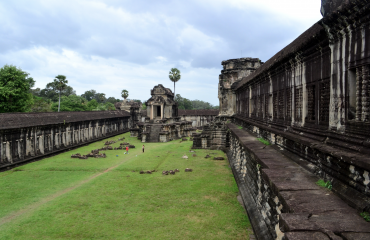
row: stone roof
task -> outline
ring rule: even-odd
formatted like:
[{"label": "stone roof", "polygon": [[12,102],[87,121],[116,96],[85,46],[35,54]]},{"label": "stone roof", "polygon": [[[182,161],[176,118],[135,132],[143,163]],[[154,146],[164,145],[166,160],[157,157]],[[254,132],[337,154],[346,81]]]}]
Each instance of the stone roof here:
[{"label": "stone roof", "polygon": [[200,110],[180,110],[179,108],[178,112],[178,116],[184,116],[182,115],[189,116],[217,116],[219,114],[219,110],[202,109]]},{"label": "stone roof", "polygon": [[279,64],[289,57],[293,56],[301,49],[302,49],[312,41],[316,39],[319,35],[325,34],[325,30],[319,23],[315,23],[312,27],[307,30],[287,46],[277,53],[271,58],[258,68],[253,73],[246,77],[242,78],[242,80],[233,84],[232,88],[237,89],[244,85],[246,83],[257,77],[262,73],[271,69],[278,64]]},{"label": "stone roof", "polygon": [[121,117],[128,117],[131,115],[125,111],[86,111],[84,112],[63,112],[33,113],[0,113],[0,130],[6,129],[10,129],[28,127],[49,125],[56,124],[68,123],[82,121],[90,121],[94,120],[114,118]]},{"label": "stone roof", "polygon": [[155,90],[153,89],[160,88],[164,90],[166,95],[174,96],[174,94],[170,88],[166,88],[161,84],[156,85],[158,86],[154,86],[154,87],[151,91],[151,95],[155,94],[154,93],[153,91]]}]

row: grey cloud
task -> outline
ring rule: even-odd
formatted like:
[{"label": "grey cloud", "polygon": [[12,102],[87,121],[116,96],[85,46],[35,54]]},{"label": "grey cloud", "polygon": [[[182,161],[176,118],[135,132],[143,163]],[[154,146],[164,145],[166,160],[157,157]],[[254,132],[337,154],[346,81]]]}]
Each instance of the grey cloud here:
[{"label": "grey cloud", "polygon": [[[265,61],[285,45],[289,39],[294,39],[302,31],[299,26],[289,25],[281,25],[276,16],[267,16],[263,12],[252,9],[245,11],[235,9],[226,5],[222,11],[216,11],[212,8],[197,4],[197,1],[151,1],[148,5],[148,1],[107,1],[108,8],[121,9],[135,15],[136,19],[132,22],[126,22],[109,15],[104,15],[103,9],[95,9],[90,6],[75,5],[70,2],[66,4],[45,5],[40,2],[35,1],[22,4],[9,2],[0,4],[2,16],[10,25],[0,29],[0,34],[7,37],[0,39],[0,52],[6,52],[38,46],[49,47],[57,50],[63,48],[71,49],[85,55],[94,55],[106,58],[115,58],[123,61],[140,64],[148,64],[156,60],[156,56],[162,56],[167,58],[169,62],[191,61],[192,67],[220,68],[220,62],[227,59],[240,57],[240,51],[243,50],[243,56],[258,57]],[[195,51],[194,41],[179,43],[178,36],[188,25],[198,30],[212,39],[219,39],[214,46],[203,51]]]}]

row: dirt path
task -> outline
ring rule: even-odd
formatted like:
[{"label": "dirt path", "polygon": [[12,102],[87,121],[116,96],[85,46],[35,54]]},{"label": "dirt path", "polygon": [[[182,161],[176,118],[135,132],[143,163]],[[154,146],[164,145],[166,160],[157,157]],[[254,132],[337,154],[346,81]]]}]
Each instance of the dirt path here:
[{"label": "dirt path", "polygon": [[133,153],[132,156],[128,158],[116,165],[109,168],[102,172],[96,174],[82,181],[71,187],[59,191],[54,194],[41,199],[41,200],[33,204],[29,205],[25,208],[18,211],[12,213],[2,218],[0,218],[0,227],[5,224],[15,219],[16,218],[31,212],[43,205],[53,200],[58,197],[63,195],[83,185],[104,174],[116,168],[129,160],[135,156]]}]

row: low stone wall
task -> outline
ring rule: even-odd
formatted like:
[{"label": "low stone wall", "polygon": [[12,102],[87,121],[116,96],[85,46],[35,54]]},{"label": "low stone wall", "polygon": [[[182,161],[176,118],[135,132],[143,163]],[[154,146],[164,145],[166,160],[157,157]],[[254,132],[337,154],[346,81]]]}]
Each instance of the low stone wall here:
[{"label": "low stone wall", "polygon": [[201,127],[213,121],[218,116],[219,112],[219,110],[209,110],[203,109],[205,110],[178,110],[178,116],[181,117],[180,121],[188,121],[192,122],[192,127],[200,128]]},{"label": "low stone wall", "polygon": [[20,113],[0,114],[0,168],[4,168],[61,151],[105,138],[111,136],[127,132],[130,128],[129,124],[130,114],[125,111],[102,111],[100,112],[71,112],[49,113]]},{"label": "low stone wall", "polygon": [[232,124],[228,124],[230,146],[228,157],[237,183],[255,233],[258,239],[360,239],[370,239],[370,224],[365,221],[356,210],[348,205],[332,191],[314,184],[319,178],[281,153],[282,151],[272,146],[267,146],[257,140],[254,136]]},{"label": "low stone wall", "polygon": [[238,117],[235,117],[233,121],[238,125],[254,133],[258,136],[268,140],[282,151],[281,152],[312,173],[321,178],[332,183],[333,191],[337,194],[350,205],[360,211],[370,211],[370,183],[369,179],[370,167],[370,157],[365,148],[363,153],[356,151],[349,151],[346,147],[339,148],[330,142],[338,142],[343,140],[343,136],[328,132],[322,134],[322,136],[308,132],[300,128],[298,133],[295,128],[290,128],[289,130],[270,127],[252,120]]},{"label": "low stone wall", "polygon": [[193,149],[211,149],[216,150],[214,149],[225,150],[228,145],[226,130],[227,130],[225,126],[226,120],[221,117],[217,117],[214,121],[207,125],[203,126],[203,130],[202,133],[194,133],[192,134],[193,138]]}]

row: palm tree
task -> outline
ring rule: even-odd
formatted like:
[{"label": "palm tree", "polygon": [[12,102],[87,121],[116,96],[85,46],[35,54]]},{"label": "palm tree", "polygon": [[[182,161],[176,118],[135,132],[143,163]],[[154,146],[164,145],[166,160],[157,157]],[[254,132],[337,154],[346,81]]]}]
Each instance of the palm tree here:
[{"label": "palm tree", "polygon": [[122,89],[121,95],[124,99],[125,101],[128,96],[129,96],[129,92],[128,91],[124,89],[123,91]]},{"label": "palm tree", "polygon": [[171,68],[171,71],[169,73],[169,77],[172,82],[174,82],[174,97],[175,95],[175,83],[180,80],[181,76],[180,74],[180,70],[179,70],[176,68]]},{"label": "palm tree", "polygon": [[62,75],[59,75],[55,77],[54,82],[55,85],[59,92],[59,97],[58,112],[60,112],[60,103],[61,95],[61,91],[67,86],[68,80],[66,80],[66,76]]}]

